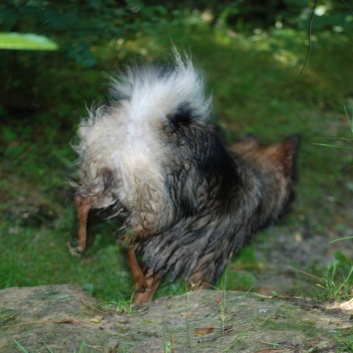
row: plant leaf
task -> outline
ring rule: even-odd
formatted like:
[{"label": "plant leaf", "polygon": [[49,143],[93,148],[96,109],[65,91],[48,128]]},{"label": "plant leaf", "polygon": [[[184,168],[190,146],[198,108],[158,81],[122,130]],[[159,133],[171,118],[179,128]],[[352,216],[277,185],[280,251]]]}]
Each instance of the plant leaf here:
[{"label": "plant leaf", "polygon": [[12,33],[0,33],[0,49],[4,49],[31,50],[58,50],[58,45],[54,42],[44,36],[34,34]]}]

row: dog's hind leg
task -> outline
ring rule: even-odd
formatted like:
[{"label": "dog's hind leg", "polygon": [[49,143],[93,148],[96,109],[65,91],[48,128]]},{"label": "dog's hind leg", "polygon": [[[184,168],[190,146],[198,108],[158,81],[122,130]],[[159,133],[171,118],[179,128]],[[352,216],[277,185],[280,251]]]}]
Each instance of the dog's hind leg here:
[{"label": "dog's hind leg", "polygon": [[77,218],[78,225],[77,238],[75,237],[71,242],[67,243],[71,254],[75,255],[79,255],[83,253],[85,249],[86,245],[87,235],[87,222],[89,210],[90,210],[94,201],[93,197],[88,197],[84,198],[84,197],[78,194],[76,195],[74,200],[76,208]]},{"label": "dog's hind leg", "polygon": [[145,277],[147,287],[144,292],[137,292],[133,302],[135,304],[149,302],[152,300],[153,296],[159,285],[161,280],[161,273],[153,274],[153,269],[149,269],[146,274]]},{"label": "dog's hind leg", "polygon": [[132,247],[127,250],[127,254],[128,264],[130,268],[134,281],[135,281],[136,289],[138,292],[142,292],[146,290],[148,286],[144,275],[137,261],[134,248]]}]

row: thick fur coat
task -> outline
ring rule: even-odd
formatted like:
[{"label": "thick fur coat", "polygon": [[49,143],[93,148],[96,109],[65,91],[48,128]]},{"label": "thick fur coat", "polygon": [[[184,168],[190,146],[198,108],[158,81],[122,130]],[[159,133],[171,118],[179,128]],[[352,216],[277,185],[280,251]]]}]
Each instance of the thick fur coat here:
[{"label": "thick fur coat", "polygon": [[240,142],[231,150],[227,149],[210,123],[211,101],[204,93],[203,78],[188,58],[184,59],[176,54],[173,64],[166,66],[145,66],[130,68],[112,87],[112,101],[110,105],[90,112],[89,118],[81,121],[78,132],[80,141],[76,149],[79,155],[80,180],[77,186],[78,208],[85,200],[88,209],[113,207],[115,214],[123,215],[125,232],[124,243],[139,255],[142,276],[162,276],[168,272],[171,280],[182,275],[198,285],[203,283],[214,284],[224,269],[230,256],[234,256],[256,231],[274,222],[283,211],[292,198],[294,177],[293,166],[298,143],[296,135],[279,144],[266,147],[260,146],[255,138],[249,137]]}]

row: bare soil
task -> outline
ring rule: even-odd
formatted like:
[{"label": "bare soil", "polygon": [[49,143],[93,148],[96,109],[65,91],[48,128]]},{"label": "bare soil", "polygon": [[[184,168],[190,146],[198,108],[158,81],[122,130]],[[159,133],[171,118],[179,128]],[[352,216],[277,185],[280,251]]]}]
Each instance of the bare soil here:
[{"label": "bare soil", "polygon": [[176,352],[222,352],[265,353],[336,352],[342,343],[336,338],[352,332],[351,316],[353,312],[352,302],[338,304],[321,304],[309,299],[270,297],[245,292],[198,291],[179,296],[161,298],[149,304],[140,305],[119,315],[114,307],[100,307],[95,299],[89,296],[77,285],[58,285],[26,288],[10,288],[0,291],[0,352],[15,353],[22,351],[41,353],[41,352],[68,353],[77,351],[114,353],[118,352],[155,353]]}]

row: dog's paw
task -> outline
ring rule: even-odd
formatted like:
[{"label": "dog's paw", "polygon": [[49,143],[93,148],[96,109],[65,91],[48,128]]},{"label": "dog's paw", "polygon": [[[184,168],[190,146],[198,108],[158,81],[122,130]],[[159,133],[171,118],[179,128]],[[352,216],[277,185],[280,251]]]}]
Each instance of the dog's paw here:
[{"label": "dog's paw", "polygon": [[75,257],[81,257],[83,253],[83,251],[82,251],[77,243],[78,242],[74,240],[76,239],[74,239],[66,243],[68,248],[71,255]]}]

